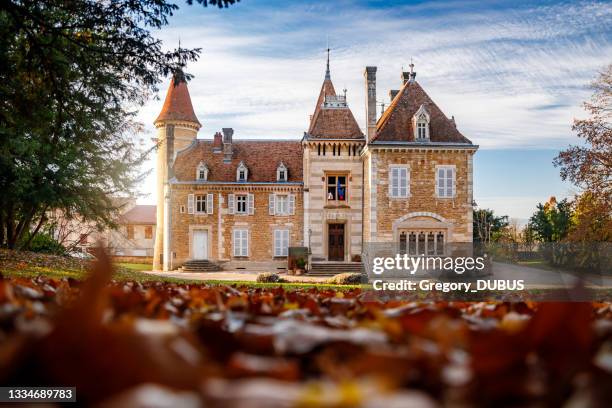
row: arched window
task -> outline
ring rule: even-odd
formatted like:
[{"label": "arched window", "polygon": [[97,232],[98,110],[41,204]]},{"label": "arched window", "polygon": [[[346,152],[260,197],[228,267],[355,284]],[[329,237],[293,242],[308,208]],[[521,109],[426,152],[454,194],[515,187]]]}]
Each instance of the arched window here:
[{"label": "arched window", "polygon": [[284,164],[282,161],[277,168],[277,181],[281,182],[285,182],[288,181],[288,168]]},{"label": "arched window", "polygon": [[209,171],[208,168],[205,163],[201,162],[200,163],[197,168],[196,173],[196,178],[197,180],[206,181],[208,180],[208,175]]},{"label": "arched window", "polygon": [[245,164],[241,161],[237,169],[236,178],[238,182],[246,182],[248,179],[248,169]]},{"label": "arched window", "polygon": [[430,115],[425,105],[421,105],[419,109],[413,117],[414,137],[416,141],[428,141],[430,138]]}]

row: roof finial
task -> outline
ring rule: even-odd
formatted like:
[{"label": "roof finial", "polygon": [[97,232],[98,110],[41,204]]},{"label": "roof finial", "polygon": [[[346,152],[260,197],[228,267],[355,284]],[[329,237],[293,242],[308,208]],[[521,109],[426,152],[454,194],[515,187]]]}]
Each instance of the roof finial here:
[{"label": "roof finial", "polygon": [[330,57],[329,38],[328,36],[327,38],[327,61],[325,78],[326,80],[330,80],[331,79],[330,70],[330,65],[329,61]]},{"label": "roof finial", "polygon": [[416,72],[414,72],[414,65],[413,61],[411,56],[411,62],[409,66],[410,66],[410,82],[415,82]]}]

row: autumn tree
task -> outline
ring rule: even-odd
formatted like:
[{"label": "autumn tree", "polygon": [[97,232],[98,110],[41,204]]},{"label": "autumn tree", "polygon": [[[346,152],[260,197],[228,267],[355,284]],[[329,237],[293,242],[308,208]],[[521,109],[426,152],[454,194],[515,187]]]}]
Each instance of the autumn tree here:
[{"label": "autumn tree", "polygon": [[529,224],[529,229],[533,232],[540,242],[550,243],[551,242],[558,242],[566,238],[572,225],[572,204],[566,199],[557,202],[556,197],[552,197],[545,204],[539,203],[536,212],[530,217]]},{"label": "autumn tree", "polygon": [[504,229],[508,224],[508,216],[496,216],[492,209],[475,209],[473,213],[473,241],[479,243],[486,245],[497,240],[502,234]]},{"label": "autumn tree", "polygon": [[609,64],[590,85],[593,91],[590,101],[584,103],[584,107],[590,116],[585,119],[575,119],[573,129],[577,135],[584,143],[561,151],[554,161],[555,166],[560,167],[560,173],[563,180],[568,180],[583,190],[582,194],[576,198],[575,204],[574,229],[570,235],[571,239],[577,241],[609,241],[612,224],[611,210],[612,206],[612,64]]},{"label": "autumn tree", "polygon": [[[120,0],[112,1],[82,0],[60,1],[51,0],[29,1],[8,0],[0,2],[0,138],[0,245],[12,248],[27,247],[30,240],[43,225],[48,211],[60,209],[67,214],[78,214],[86,220],[101,225],[112,225],[116,208],[111,197],[133,194],[135,184],[143,177],[139,167],[145,156],[134,140],[140,126],[134,121],[136,110],[155,92],[161,79],[199,57],[199,49],[162,50],[162,42],[153,36],[152,31],[164,27],[178,5],[162,0]],[[235,0],[195,0],[202,5],[228,6]]]}]

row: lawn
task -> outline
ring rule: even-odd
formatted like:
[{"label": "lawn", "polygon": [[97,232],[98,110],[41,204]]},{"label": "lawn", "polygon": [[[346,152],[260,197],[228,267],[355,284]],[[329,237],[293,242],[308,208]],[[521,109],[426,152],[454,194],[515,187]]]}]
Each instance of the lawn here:
[{"label": "lawn", "polygon": [[[361,287],[358,285],[338,285],[311,283],[301,283],[297,282],[283,283],[262,283],[249,281],[231,280],[202,280],[186,279],[147,274],[143,272],[151,269],[151,264],[123,263],[116,263],[113,280],[120,281],[153,282],[176,283],[204,285],[230,285],[240,287],[267,288],[282,287],[286,289],[303,289],[308,288],[333,289],[343,291]],[[31,278],[42,276],[55,279],[70,278],[78,280],[83,280],[88,276],[88,272],[86,268],[51,266],[43,266],[24,264],[17,266],[7,267],[0,264],[0,273],[6,277],[18,277]]]}]

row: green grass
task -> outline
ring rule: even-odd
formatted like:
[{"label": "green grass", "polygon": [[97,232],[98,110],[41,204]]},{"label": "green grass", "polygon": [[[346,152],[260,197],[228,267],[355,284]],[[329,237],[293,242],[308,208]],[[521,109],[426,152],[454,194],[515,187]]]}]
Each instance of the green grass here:
[{"label": "green grass", "polygon": [[150,264],[129,263],[117,263],[116,266],[135,271],[148,271],[152,270],[152,265]]},{"label": "green grass", "polygon": [[[186,279],[153,275],[141,272],[144,270],[150,270],[150,266],[142,264],[129,264],[121,263],[116,265],[116,269],[113,279],[119,281],[157,282],[176,283],[183,283],[205,285],[231,285],[261,288],[273,288],[281,286],[286,289],[306,289],[310,288],[329,289],[344,291],[356,288],[363,288],[367,286],[363,285],[334,285],[330,284],[287,282],[289,283],[262,283],[250,281],[230,280],[200,280]],[[87,270],[69,269],[61,269],[38,267],[26,267],[28,268],[17,270],[4,270],[0,271],[4,277],[15,277],[32,278],[41,275],[46,277],[55,279],[70,278],[81,280],[85,279],[88,273]]]}]

